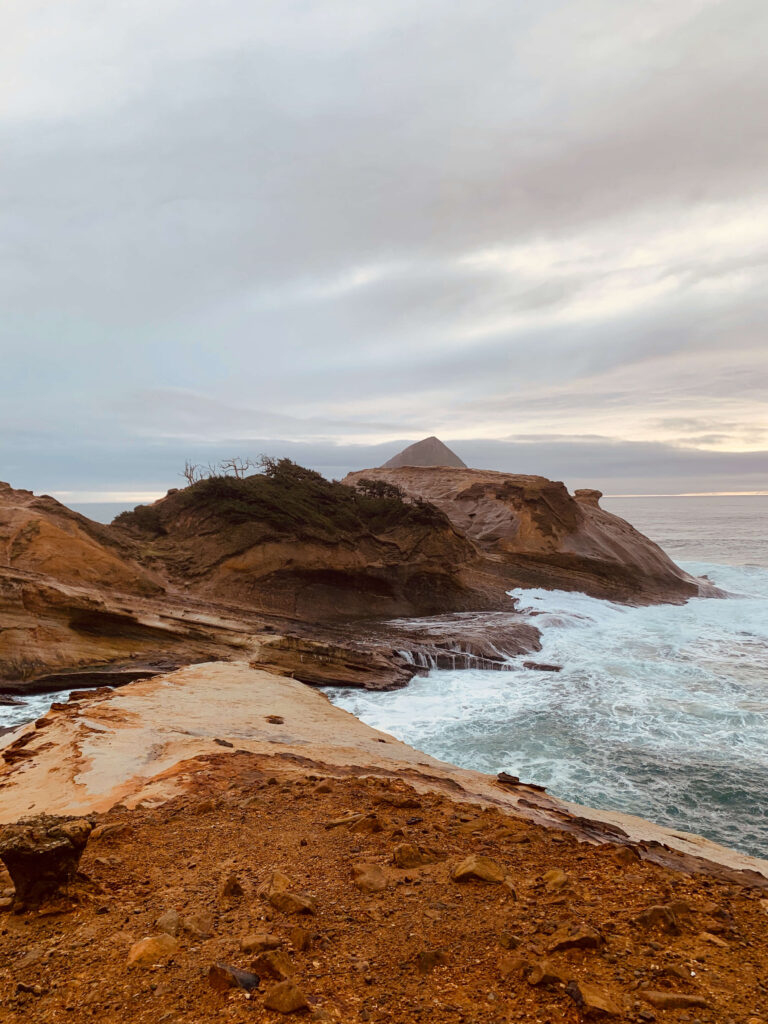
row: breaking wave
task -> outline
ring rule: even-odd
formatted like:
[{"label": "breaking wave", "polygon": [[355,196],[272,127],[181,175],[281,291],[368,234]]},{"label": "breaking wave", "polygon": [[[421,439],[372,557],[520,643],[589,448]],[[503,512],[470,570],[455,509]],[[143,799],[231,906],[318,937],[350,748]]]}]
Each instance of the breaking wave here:
[{"label": "breaking wave", "polygon": [[616,809],[707,837],[762,857],[768,853],[768,568],[687,562],[683,566],[694,575],[706,575],[732,596],[722,600],[693,599],[685,605],[630,608],[576,593],[541,590],[513,590],[519,607],[541,631],[543,647],[536,661],[562,666],[560,673],[524,670],[521,657],[510,662],[511,672],[437,671],[413,680],[406,689],[388,693],[330,690],[331,699],[368,723],[444,760],[492,773],[503,769],[546,787],[555,795],[590,806]]}]

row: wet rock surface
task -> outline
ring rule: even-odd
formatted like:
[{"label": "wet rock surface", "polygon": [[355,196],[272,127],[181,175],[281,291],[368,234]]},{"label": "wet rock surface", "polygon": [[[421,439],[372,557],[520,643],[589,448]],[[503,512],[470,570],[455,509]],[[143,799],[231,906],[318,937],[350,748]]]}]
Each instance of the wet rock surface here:
[{"label": "wet rock surface", "polygon": [[[0,1006],[9,1021],[120,1024],[197,1024],[205,1019],[266,1024],[288,1014],[347,1024],[396,1021],[408,1024],[493,1024],[604,1020],[720,1024],[768,1020],[768,938],[764,891],[704,875],[676,872],[638,857],[619,859],[610,844],[599,846],[433,792],[417,793],[400,779],[325,776],[326,786],[310,771],[221,754],[197,766],[194,790],[155,807],[120,808],[101,815],[64,903],[57,894],[31,909],[0,914]],[[505,884],[472,877],[459,884],[450,875],[461,863],[481,866],[485,857],[496,867],[491,875],[514,879],[515,897]],[[387,824],[379,831],[354,832],[348,827],[325,828],[328,821],[374,816]],[[298,916],[277,898],[293,894],[312,903],[314,913]],[[355,866],[387,881],[382,889],[360,890]],[[641,919],[644,910],[672,907],[677,931],[663,930],[664,914]],[[221,883],[235,875],[243,895],[225,898]],[[567,878],[565,888],[547,888],[546,877]],[[440,851],[420,864],[420,850]],[[199,935],[181,926],[197,919]]]}]

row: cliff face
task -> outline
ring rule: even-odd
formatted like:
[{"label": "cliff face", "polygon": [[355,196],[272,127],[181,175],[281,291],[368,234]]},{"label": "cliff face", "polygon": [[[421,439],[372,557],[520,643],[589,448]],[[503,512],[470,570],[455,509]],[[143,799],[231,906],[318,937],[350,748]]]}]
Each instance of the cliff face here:
[{"label": "cliff face", "polygon": [[348,475],[344,482],[354,486],[362,477],[383,481],[401,488],[406,493],[433,503],[484,553],[490,564],[509,586],[538,587],[584,591],[592,596],[634,603],[677,602],[713,590],[684,572],[654,543],[626,522],[599,507],[599,491],[581,491],[572,497],[563,484],[542,477],[457,468],[407,466],[365,470]]},{"label": "cliff face", "polygon": [[150,509],[121,516],[115,529],[132,542],[145,565],[195,594],[293,618],[316,621],[406,615],[430,615],[447,609],[466,610],[490,607],[498,596],[486,594],[470,577],[473,566],[480,561],[473,544],[458,532],[447,517],[434,508],[410,504],[393,497],[366,496],[290,464],[270,476],[206,480],[155,503]]},{"label": "cliff face", "polygon": [[47,496],[39,497],[28,491],[15,489],[0,481],[0,567],[42,574],[65,584],[90,585],[110,590],[149,595],[162,592],[163,586],[132,559],[130,550],[113,531],[82,516]]}]

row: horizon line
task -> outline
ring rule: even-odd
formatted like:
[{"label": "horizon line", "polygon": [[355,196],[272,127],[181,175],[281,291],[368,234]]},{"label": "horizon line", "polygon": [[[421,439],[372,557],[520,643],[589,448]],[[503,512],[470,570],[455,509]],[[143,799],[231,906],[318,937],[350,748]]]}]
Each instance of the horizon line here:
[{"label": "horizon line", "polygon": [[[167,492],[157,492],[143,491],[131,492],[113,491],[95,492],[89,491],[77,492],[56,490],[48,493],[53,497],[65,504],[69,502],[80,505],[111,504],[150,503],[165,497]],[[645,498],[748,496],[768,496],[768,490],[751,490],[745,491],[668,492],[664,493],[606,493],[601,496],[606,499]]]}]

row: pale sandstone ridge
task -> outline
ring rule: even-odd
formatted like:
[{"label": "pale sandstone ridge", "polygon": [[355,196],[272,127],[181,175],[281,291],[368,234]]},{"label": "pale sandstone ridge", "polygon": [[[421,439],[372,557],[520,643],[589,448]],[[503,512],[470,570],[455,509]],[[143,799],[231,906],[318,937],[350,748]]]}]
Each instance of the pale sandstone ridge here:
[{"label": "pale sandstone ridge", "polygon": [[398,468],[406,466],[420,467],[433,466],[442,466],[458,468],[467,468],[465,463],[450,449],[435,436],[430,436],[407,447],[384,464],[383,468]]},{"label": "pale sandstone ridge", "polygon": [[54,708],[34,725],[21,728],[3,738],[1,751],[5,765],[0,771],[0,822],[12,822],[23,816],[41,813],[79,815],[105,811],[119,802],[129,807],[159,804],[200,785],[209,758],[246,751],[263,759],[264,770],[344,776],[378,775],[403,779],[420,791],[442,793],[456,800],[497,807],[504,812],[593,841],[635,845],[643,857],[688,870],[702,870],[768,887],[768,862],[728,850],[697,836],[672,831],[624,814],[588,809],[559,800],[509,777],[502,781],[441,762],[363,724],[352,715],[333,706],[325,696],[297,682],[250,668],[246,663],[194,665],[171,674],[130,684],[117,692],[99,691]]},{"label": "pale sandstone ridge", "polygon": [[381,480],[398,487],[408,495],[432,503],[446,514],[458,531],[471,540],[486,557],[486,566],[503,578],[508,587],[537,587],[583,591],[591,596],[631,603],[681,602],[693,596],[718,596],[718,591],[707,582],[690,576],[676,565],[661,548],[625,521],[599,507],[600,491],[582,490],[572,497],[563,483],[536,476],[460,468],[402,466],[398,468],[367,469],[349,474],[343,482],[353,487],[362,478]]}]

